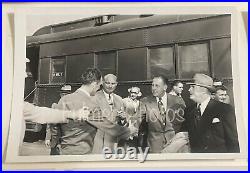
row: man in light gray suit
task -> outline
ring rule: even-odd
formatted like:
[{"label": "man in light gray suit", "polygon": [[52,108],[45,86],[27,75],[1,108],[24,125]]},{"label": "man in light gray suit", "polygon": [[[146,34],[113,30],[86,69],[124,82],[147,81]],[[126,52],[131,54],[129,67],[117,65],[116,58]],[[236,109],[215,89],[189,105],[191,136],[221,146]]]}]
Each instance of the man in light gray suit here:
[{"label": "man in light gray suit", "polygon": [[[101,109],[103,113],[107,118],[109,120],[113,123],[116,124],[116,120],[119,111],[123,110],[123,101],[121,97],[114,93],[115,90],[117,86],[117,77],[112,74],[108,74],[104,76],[103,89],[97,92],[95,96],[95,100],[98,105]],[[99,129],[98,130],[94,140],[94,145],[92,153],[101,154],[104,147],[108,147],[112,150],[121,138],[119,138],[112,136],[105,132]]]}]

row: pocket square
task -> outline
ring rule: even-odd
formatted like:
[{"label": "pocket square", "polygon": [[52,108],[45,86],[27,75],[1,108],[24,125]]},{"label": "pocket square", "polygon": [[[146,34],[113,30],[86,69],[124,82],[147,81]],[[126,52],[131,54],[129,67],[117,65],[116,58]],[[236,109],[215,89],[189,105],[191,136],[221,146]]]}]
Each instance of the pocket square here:
[{"label": "pocket square", "polygon": [[217,123],[221,121],[217,118],[214,118],[212,122],[213,123]]}]

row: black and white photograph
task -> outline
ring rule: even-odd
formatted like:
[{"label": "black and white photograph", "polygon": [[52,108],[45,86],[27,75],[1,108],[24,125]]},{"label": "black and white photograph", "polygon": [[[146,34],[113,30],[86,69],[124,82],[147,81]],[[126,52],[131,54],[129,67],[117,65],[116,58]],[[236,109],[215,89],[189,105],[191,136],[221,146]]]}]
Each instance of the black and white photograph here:
[{"label": "black and white photograph", "polygon": [[[52,13],[53,9],[47,9],[48,13],[41,14],[35,8],[19,15],[14,15],[15,21],[14,31],[16,35],[14,41],[14,74],[13,87],[20,91],[13,90],[10,124],[10,129],[7,145],[7,161],[12,162],[30,162],[95,161],[135,161],[143,164],[149,161],[187,160],[240,159],[246,157],[247,136],[245,119],[247,119],[242,110],[242,96],[239,75],[239,50],[236,24],[237,24],[236,10],[232,8],[217,7],[218,12],[212,10],[187,7],[182,11],[175,7],[167,12],[163,7],[152,10],[147,9],[133,7],[120,8],[115,7],[91,10],[83,7],[82,14],[80,7],[76,8],[77,13],[68,13],[66,8],[58,10],[58,14]],[[69,9],[74,12],[74,7]]]}]

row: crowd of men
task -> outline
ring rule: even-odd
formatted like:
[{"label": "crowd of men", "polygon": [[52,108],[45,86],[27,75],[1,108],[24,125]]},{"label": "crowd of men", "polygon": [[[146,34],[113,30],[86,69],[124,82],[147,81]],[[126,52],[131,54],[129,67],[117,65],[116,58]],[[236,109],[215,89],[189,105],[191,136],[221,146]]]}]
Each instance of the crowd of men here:
[{"label": "crowd of men", "polygon": [[[103,152],[103,148],[108,147],[112,150],[116,147],[149,147],[149,153],[182,153],[186,152],[203,153],[234,153],[240,151],[239,146],[234,108],[229,104],[229,100],[225,87],[221,84],[215,84],[212,78],[204,74],[195,74],[192,83],[187,83],[190,87],[190,99],[194,101],[192,105],[187,107],[181,95],[183,88],[183,83],[180,81],[174,81],[172,90],[167,94],[168,80],[162,76],[157,76],[152,79],[151,94],[142,98],[143,94],[138,87],[134,86],[128,89],[129,97],[123,98],[114,93],[118,84],[117,77],[113,74],[108,74],[102,77],[101,73],[97,68],[89,69],[82,76],[82,86],[73,93],[68,93],[72,90],[70,86],[64,86],[61,91],[67,93],[62,96],[58,103],[53,104],[52,108],[69,112],[76,112],[80,110],[84,107],[88,109],[89,113],[88,117],[82,121],[78,121],[71,117],[65,122],[52,123],[48,124],[47,133],[45,142],[46,146],[51,148],[51,155],[56,155],[60,154],[65,155],[100,154]],[[92,116],[94,119],[88,118]]]},{"label": "crowd of men", "polygon": [[[181,153],[186,152],[205,153],[231,153],[240,152],[237,132],[235,114],[233,107],[229,104],[230,100],[227,94],[227,88],[219,81],[214,80],[210,77],[204,74],[195,74],[192,83],[187,83],[190,87],[190,99],[194,101],[192,105],[187,107],[181,95],[183,90],[183,83],[177,80],[173,82],[172,89],[169,93],[166,92],[168,87],[168,80],[162,76],[157,76],[152,79],[151,95],[143,97],[139,87],[134,86],[128,89],[129,96],[123,99],[114,93],[118,84],[117,77],[113,74],[107,74],[103,78],[101,72],[97,68],[92,69],[88,69],[81,77],[82,86],[72,93],[71,86],[67,85],[61,88],[61,98],[58,103],[54,103],[51,108],[35,106],[24,101],[23,120],[44,124],[47,124],[47,129],[45,145],[51,149],[51,155],[57,155],[61,154],[66,155],[101,154],[104,148],[108,147],[111,151],[116,147],[140,147],[144,149],[149,146],[149,153]],[[25,127],[25,122],[23,128],[21,140],[23,139]]]}]

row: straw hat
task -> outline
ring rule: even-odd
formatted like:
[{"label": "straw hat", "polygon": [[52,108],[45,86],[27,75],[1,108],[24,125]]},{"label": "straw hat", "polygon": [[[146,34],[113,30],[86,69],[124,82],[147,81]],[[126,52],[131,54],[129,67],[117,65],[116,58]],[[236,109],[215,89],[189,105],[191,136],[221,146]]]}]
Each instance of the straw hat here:
[{"label": "straw hat", "polygon": [[131,93],[135,93],[139,96],[138,97],[142,96],[142,93],[140,92],[140,88],[136,87],[132,87],[128,89],[128,92]]},{"label": "straw hat", "polygon": [[227,88],[225,85],[224,86],[222,81],[216,81],[213,83],[213,87],[214,86],[216,91],[221,90],[227,90]]},{"label": "straw hat", "polygon": [[69,85],[64,85],[60,90],[60,92],[69,93],[71,92],[71,86]]}]

